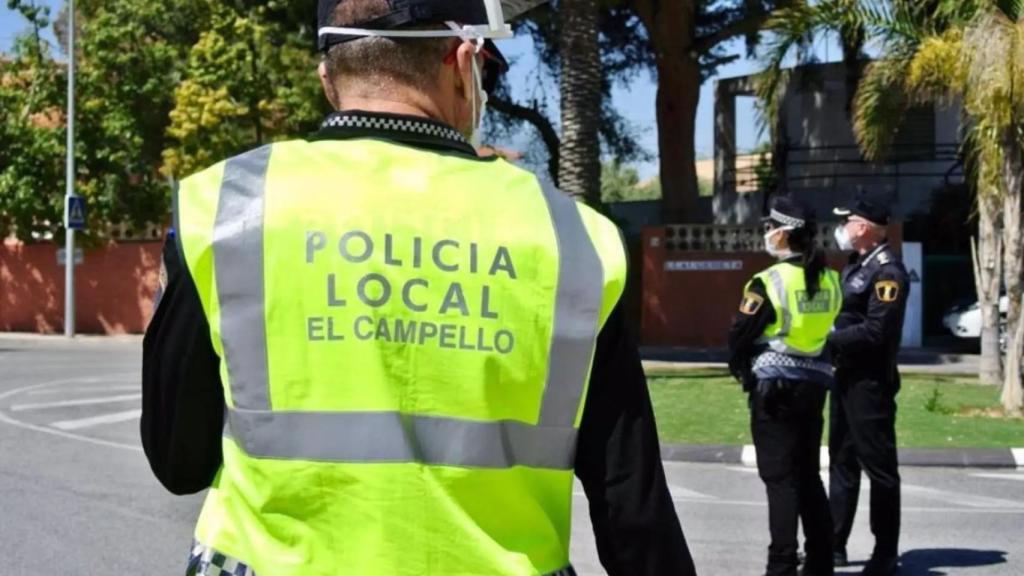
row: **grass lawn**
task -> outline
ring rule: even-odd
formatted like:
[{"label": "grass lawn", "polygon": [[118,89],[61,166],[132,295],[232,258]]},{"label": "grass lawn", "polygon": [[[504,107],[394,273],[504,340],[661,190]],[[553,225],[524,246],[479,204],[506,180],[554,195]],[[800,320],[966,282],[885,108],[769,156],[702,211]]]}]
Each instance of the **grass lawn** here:
[{"label": "grass lawn", "polygon": [[[950,447],[1024,447],[1024,420],[988,417],[974,413],[998,406],[999,390],[993,387],[978,385],[968,378],[947,376],[905,374],[898,397],[897,435],[900,446],[937,448]],[[736,382],[723,370],[688,370],[667,375],[649,374],[649,385],[662,443],[713,444],[750,444],[749,417],[745,396]],[[827,443],[828,424],[826,420],[825,434]],[[826,403],[825,414],[827,420],[828,407]]]}]

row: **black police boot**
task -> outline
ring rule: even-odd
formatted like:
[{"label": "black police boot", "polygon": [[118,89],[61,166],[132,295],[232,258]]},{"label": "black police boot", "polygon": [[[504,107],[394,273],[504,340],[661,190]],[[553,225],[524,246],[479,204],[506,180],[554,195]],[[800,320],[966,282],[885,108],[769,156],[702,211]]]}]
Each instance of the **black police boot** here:
[{"label": "black police boot", "polygon": [[862,573],[863,576],[893,576],[899,572],[899,562],[897,557],[877,557],[873,556],[866,565]]},{"label": "black police boot", "polygon": [[847,553],[845,547],[840,548],[836,548],[833,552],[833,567],[845,567],[849,565]]}]

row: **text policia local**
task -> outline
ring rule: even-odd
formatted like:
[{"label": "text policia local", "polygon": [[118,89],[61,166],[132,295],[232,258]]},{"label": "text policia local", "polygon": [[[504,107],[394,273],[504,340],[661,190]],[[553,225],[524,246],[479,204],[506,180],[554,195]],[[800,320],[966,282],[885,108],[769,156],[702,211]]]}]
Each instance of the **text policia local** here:
[{"label": "text policia local", "polygon": [[[512,353],[516,342],[514,334],[506,329],[488,329],[477,321],[499,319],[499,311],[493,307],[490,285],[485,284],[468,295],[461,282],[453,280],[440,290],[423,277],[410,277],[396,283],[381,273],[369,272],[351,281],[343,275],[329,272],[325,277],[326,304],[329,309],[357,307],[366,309],[367,314],[358,314],[350,321],[329,314],[307,317],[307,335],[310,342],[343,341],[350,338],[483,352]],[[399,241],[392,233],[376,239],[363,231],[354,230],[342,234],[335,243],[324,231],[308,231],[306,237],[306,264],[313,264],[321,258],[339,258],[346,263],[361,264],[372,261],[392,267],[417,269],[432,268],[442,272],[518,279],[509,248],[502,246],[483,252],[478,245],[447,238],[429,244],[419,237]],[[400,304],[413,315],[457,315],[463,323],[445,323],[375,315],[371,311]]]}]

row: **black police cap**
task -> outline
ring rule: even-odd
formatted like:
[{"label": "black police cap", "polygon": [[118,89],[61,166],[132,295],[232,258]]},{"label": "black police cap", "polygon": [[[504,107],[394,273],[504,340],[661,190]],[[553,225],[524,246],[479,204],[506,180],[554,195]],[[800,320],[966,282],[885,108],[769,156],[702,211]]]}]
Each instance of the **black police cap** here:
[{"label": "black police cap", "polygon": [[862,196],[849,205],[844,207],[836,207],[832,213],[845,219],[851,216],[857,216],[874,224],[881,226],[885,226],[889,224],[890,216],[890,210],[887,204],[878,201],[868,197]]},{"label": "black police cap", "polygon": [[769,214],[762,219],[763,222],[769,222],[780,227],[803,228],[814,216],[812,211],[804,204],[798,200],[789,196],[775,196],[771,201]]}]

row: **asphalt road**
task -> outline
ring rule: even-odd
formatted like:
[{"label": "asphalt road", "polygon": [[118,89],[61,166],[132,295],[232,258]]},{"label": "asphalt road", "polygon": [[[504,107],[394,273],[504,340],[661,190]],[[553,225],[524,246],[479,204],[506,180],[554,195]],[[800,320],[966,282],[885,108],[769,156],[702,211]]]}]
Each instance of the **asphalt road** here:
[{"label": "asphalt road", "polygon": [[[82,576],[120,574],[182,574],[201,497],[178,498],[165,493],[152,477],[138,444],[139,340],[84,339],[71,343],[58,339],[0,337],[0,576],[43,573]],[[904,468],[903,575],[1024,575],[1024,472]],[[701,575],[759,575],[768,539],[763,488],[754,471],[743,467],[671,463],[667,468],[674,499]],[[582,575],[602,575],[587,520],[585,497],[576,496],[573,560]],[[861,511],[850,548],[851,561],[865,560],[871,546],[866,510]],[[840,570],[841,574],[856,574],[857,568]]]}]

